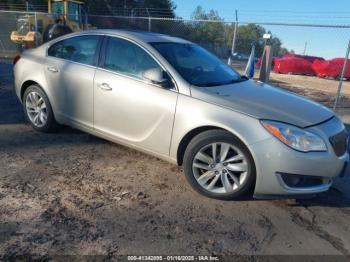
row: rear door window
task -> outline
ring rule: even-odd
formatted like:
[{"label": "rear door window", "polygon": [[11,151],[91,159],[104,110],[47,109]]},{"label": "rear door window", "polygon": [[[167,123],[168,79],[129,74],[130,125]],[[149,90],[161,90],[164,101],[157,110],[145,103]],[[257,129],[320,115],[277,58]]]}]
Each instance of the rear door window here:
[{"label": "rear door window", "polygon": [[95,57],[98,43],[99,39],[99,36],[90,35],[92,36],[79,36],[66,39],[56,43],[48,49],[48,56],[56,57],[59,58],[84,64],[90,65],[94,65]]}]

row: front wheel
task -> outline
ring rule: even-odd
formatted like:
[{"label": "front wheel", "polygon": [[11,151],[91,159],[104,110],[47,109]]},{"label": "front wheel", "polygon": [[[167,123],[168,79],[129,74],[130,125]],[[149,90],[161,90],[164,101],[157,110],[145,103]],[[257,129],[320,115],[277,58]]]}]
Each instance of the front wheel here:
[{"label": "front wheel", "polygon": [[191,141],[186,150],[184,158],[184,171],[187,179],[195,190],[204,195],[212,198],[230,200],[241,196],[251,189],[255,180],[255,165],[252,157],[246,146],[238,139],[227,131],[221,130],[209,130],[198,135]]}]

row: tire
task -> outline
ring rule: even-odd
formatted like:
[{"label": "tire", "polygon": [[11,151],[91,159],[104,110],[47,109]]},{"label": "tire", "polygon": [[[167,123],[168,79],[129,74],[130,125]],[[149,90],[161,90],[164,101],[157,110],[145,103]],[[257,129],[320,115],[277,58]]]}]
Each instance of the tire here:
[{"label": "tire", "polygon": [[[212,198],[224,200],[230,200],[235,199],[244,195],[252,188],[255,182],[256,174],[256,170],[254,161],[247,147],[237,138],[227,131],[221,130],[210,130],[199,134],[193,138],[187,147],[184,156],[184,172],[187,179],[190,184],[196,191],[205,196]],[[216,151],[216,162],[213,156]]]},{"label": "tire", "polygon": [[43,38],[43,42],[45,43],[59,37],[73,32],[71,28],[65,25],[57,24],[50,24],[52,25],[48,25],[44,31]]},{"label": "tire", "polygon": [[55,120],[50,102],[47,96],[43,90],[37,85],[31,85],[26,89],[22,99],[24,112],[27,119],[33,128],[38,131],[47,133],[54,131],[57,125]]}]

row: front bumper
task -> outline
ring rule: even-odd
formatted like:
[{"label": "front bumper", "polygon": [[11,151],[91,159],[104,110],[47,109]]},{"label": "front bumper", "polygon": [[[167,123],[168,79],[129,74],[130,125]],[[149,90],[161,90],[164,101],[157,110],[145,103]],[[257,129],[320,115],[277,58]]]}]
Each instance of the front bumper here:
[{"label": "front bumper", "polygon": [[[325,123],[307,129],[322,136],[327,145],[327,152],[309,152],[307,153],[299,152],[290,148],[274,137],[265,140],[251,145],[249,147],[255,161],[257,175],[255,188],[254,197],[261,198],[275,196],[285,196],[289,195],[294,196],[319,193],[328,190],[331,186],[334,178],[345,172],[346,166],[349,160],[349,153],[347,152],[340,156],[336,155],[328,138],[342,131],[344,127],[338,118],[335,117]],[[306,184],[301,182],[306,180]]]}]

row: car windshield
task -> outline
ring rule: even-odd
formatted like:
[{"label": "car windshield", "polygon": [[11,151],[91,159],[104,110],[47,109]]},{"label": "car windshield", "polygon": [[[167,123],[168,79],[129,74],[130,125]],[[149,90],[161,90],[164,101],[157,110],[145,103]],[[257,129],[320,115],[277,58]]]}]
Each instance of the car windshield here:
[{"label": "car windshield", "polygon": [[198,45],[187,43],[159,42],[150,43],[179,73],[184,79],[192,85],[203,87],[223,85],[240,82],[245,80],[248,78],[243,77],[238,73],[224,63],[217,57]]}]

